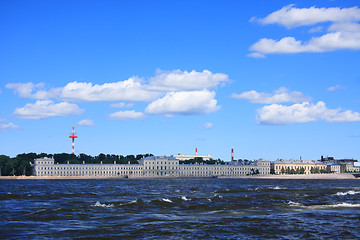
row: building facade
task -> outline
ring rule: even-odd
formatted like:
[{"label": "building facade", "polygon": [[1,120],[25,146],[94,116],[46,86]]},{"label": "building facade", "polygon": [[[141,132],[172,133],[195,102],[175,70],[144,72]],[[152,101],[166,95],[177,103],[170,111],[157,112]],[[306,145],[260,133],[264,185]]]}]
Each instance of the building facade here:
[{"label": "building facade", "polygon": [[341,165],[342,169],[341,167],[341,172],[349,172],[351,173],[356,172],[360,172],[360,168],[359,166],[355,166],[354,163],[350,162],[349,162],[345,164],[343,164]]},{"label": "building facade", "polygon": [[55,164],[55,160],[52,158],[41,158],[34,160],[33,169],[33,175],[36,176],[85,176],[104,177],[117,176],[121,177],[130,176],[142,176],[142,167],[138,164],[84,164]]},{"label": "building facade", "polygon": [[253,174],[266,175],[270,174],[270,161],[259,160],[249,165],[244,165],[233,163],[223,165],[217,164],[180,164],[178,159],[171,157],[164,156],[156,157],[151,156],[139,160],[139,164],[110,164],[55,164],[55,160],[52,158],[42,158],[34,160],[33,169],[33,175],[38,176],[69,176],[104,177],[159,177],[163,176],[178,177],[202,177],[225,176],[232,177],[249,175]]},{"label": "building facade", "polygon": [[323,171],[327,170],[327,164],[323,163],[313,160],[299,160],[301,161],[295,160],[285,160],[279,159],[276,161],[271,163],[271,168],[274,172],[276,174],[286,174],[293,173],[310,174],[316,169],[319,171]]}]

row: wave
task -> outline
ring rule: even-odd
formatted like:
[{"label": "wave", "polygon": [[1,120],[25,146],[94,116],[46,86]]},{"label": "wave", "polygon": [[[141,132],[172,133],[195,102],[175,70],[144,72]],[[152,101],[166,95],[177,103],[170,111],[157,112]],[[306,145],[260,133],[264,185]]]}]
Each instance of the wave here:
[{"label": "wave", "polygon": [[360,206],[360,204],[356,204],[348,203],[342,202],[344,203],[340,203],[328,205],[317,205],[307,206],[308,208],[319,209],[337,208],[359,208]]},{"label": "wave", "polygon": [[114,207],[114,204],[102,204],[98,201],[95,203],[96,204],[91,206],[98,207],[104,207],[109,208]]},{"label": "wave", "polygon": [[137,199],[135,200],[123,203],[118,204],[121,206],[128,205],[136,204],[142,202],[142,200],[141,199]]},{"label": "wave", "polygon": [[173,203],[170,199],[162,198],[161,197],[161,201],[171,203]]},{"label": "wave", "polygon": [[254,189],[255,191],[262,190],[283,190],[287,189],[286,187],[274,186],[276,187],[271,186],[269,187],[258,187]]},{"label": "wave", "polygon": [[186,201],[188,201],[192,199],[185,197],[187,196],[181,196],[181,200]]},{"label": "wave", "polygon": [[269,189],[278,190],[283,190],[288,188],[284,187],[274,186],[276,187],[269,187]]},{"label": "wave", "polygon": [[302,204],[297,202],[290,201],[289,200],[288,205],[293,206],[302,206]]},{"label": "wave", "polygon": [[343,196],[350,195],[360,194],[360,191],[359,191],[349,190],[351,191],[343,192],[337,192],[335,195],[339,196]]},{"label": "wave", "polygon": [[341,208],[359,208],[360,206],[360,204],[354,203],[348,203],[344,202],[340,203],[325,205],[327,204],[321,205],[304,205],[300,203],[291,201],[290,200],[287,204],[290,206],[295,207],[299,207],[309,209],[324,209]]}]

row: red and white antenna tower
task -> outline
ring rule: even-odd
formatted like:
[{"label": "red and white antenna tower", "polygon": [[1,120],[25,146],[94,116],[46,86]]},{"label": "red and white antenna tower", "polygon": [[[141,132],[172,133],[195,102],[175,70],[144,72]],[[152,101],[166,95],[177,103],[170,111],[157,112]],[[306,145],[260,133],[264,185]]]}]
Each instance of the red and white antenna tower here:
[{"label": "red and white antenna tower", "polygon": [[72,131],[70,134],[69,138],[73,139],[72,140],[72,154],[74,154],[74,139],[78,137],[77,136],[74,129],[74,125],[73,124]]},{"label": "red and white antenna tower", "polygon": [[231,149],[231,161],[234,161],[234,151],[235,150]]},{"label": "red and white antenna tower", "polygon": [[196,157],[197,155],[197,147],[196,149]]}]

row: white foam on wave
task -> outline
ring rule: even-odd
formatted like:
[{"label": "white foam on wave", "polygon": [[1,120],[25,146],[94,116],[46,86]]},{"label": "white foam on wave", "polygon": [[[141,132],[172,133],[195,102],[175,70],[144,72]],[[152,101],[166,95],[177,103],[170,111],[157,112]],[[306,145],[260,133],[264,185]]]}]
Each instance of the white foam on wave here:
[{"label": "white foam on wave", "polygon": [[288,188],[277,186],[273,187],[269,187],[269,189],[277,190],[281,190],[286,189]]},{"label": "white foam on wave", "polygon": [[351,191],[343,192],[339,192],[334,195],[340,196],[342,196],[351,195],[360,194],[360,191],[349,190]]},{"label": "white foam on wave", "polygon": [[162,197],[161,201],[171,203],[173,202],[169,199],[163,198]]},{"label": "white foam on wave", "polygon": [[223,196],[215,194],[214,197],[216,198],[223,199]]},{"label": "white foam on wave", "polygon": [[127,205],[129,205],[134,204],[138,202],[138,200],[134,200],[129,202],[124,203],[120,203],[120,206]]},{"label": "white foam on wave", "polygon": [[99,207],[106,207],[107,208],[114,207],[114,205],[112,204],[107,204],[109,205],[105,204],[101,204],[98,200],[95,204],[95,205],[92,206]]},{"label": "white foam on wave", "polygon": [[302,204],[297,202],[290,201],[289,200],[288,205],[294,207],[299,207],[307,209],[323,209],[340,208],[359,208],[360,206],[360,204],[347,203],[345,202],[333,204],[325,205],[327,204],[321,205],[312,205],[306,206]]},{"label": "white foam on wave", "polygon": [[301,203],[290,201],[289,200],[288,205],[293,206],[297,206],[295,207],[302,206]]},{"label": "white foam on wave", "polygon": [[317,205],[307,206],[307,208],[314,209],[320,209],[337,208],[359,208],[360,206],[360,204],[355,204],[343,202],[343,203],[332,204],[328,205]]},{"label": "white foam on wave", "polygon": [[188,201],[192,199],[185,197],[187,196],[183,196],[182,195],[181,200],[186,201]]}]

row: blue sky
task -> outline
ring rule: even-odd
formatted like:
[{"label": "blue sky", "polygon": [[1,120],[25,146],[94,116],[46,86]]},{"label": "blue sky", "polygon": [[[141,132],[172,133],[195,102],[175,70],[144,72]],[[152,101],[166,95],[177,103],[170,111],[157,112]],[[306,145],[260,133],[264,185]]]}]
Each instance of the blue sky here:
[{"label": "blue sky", "polygon": [[307,1],[198,1],[1,1],[0,6],[0,154],[12,156],[25,152],[50,153],[71,152],[71,141],[68,137],[74,123],[78,137],[75,142],[75,152],[96,155],[100,153],[123,154],[152,153],[156,155],[191,154],[198,148],[199,154],[210,154],[215,158],[230,160],[232,147],[236,158],[275,160],[279,158],[288,159],[319,159],[321,155],[359,159],[360,133],[360,9],[358,1],[322,1],[315,5]]}]

